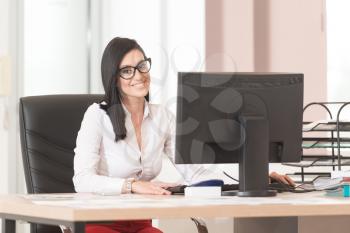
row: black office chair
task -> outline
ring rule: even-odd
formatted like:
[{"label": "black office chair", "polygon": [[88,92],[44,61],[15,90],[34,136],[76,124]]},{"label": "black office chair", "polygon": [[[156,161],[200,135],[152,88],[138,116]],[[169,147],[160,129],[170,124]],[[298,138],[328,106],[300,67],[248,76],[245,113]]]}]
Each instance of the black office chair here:
[{"label": "black office chair", "polygon": [[[55,95],[24,97],[20,99],[19,113],[22,154],[26,184],[28,193],[68,193],[75,192],[72,178],[74,173],[73,164],[74,151],[76,139],[85,111],[93,102],[101,102],[103,95],[96,95],[85,94],[83,95]],[[31,224],[31,233],[62,233],[60,227],[54,226],[35,224]],[[207,232],[204,222],[196,218],[192,218],[196,225],[199,232],[203,233]]]},{"label": "black office chair", "polygon": [[[19,113],[20,121],[20,130],[23,162],[27,189],[28,193],[64,193],[75,192],[72,180],[73,174],[73,161],[76,138],[86,109],[94,102],[98,102],[102,100],[102,95],[51,95],[49,96],[40,96],[24,97],[20,99]],[[61,233],[61,229],[56,226],[52,226],[35,224],[31,224],[31,233]]]}]

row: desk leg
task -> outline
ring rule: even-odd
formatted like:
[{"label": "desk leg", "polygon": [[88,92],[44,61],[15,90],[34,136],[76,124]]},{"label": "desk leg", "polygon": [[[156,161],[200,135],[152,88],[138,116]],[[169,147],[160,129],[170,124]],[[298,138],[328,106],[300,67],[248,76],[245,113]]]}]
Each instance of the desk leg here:
[{"label": "desk leg", "polygon": [[279,232],[288,233],[298,233],[298,217],[263,217],[259,218],[234,218],[234,233],[257,233],[255,232],[264,233],[281,233]]},{"label": "desk leg", "polygon": [[0,232],[5,233],[16,233],[16,222],[15,220],[3,219],[2,220],[2,231]]},{"label": "desk leg", "polygon": [[71,233],[85,233],[85,223],[80,222],[78,223],[74,223],[71,228]]}]

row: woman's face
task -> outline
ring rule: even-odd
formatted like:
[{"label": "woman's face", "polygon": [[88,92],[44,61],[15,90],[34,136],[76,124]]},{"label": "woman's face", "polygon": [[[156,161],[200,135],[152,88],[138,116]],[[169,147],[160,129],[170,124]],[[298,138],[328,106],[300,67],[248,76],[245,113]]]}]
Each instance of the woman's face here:
[{"label": "woman's face", "polygon": [[[120,89],[123,96],[130,97],[144,97],[148,94],[149,90],[150,82],[150,76],[149,72],[142,73],[137,69],[133,69],[137,66],[140,70],[145,69],[144,67],[146,63],[144,62],[145,58],[142,52],[136,49],[134,49],[127,53],[124,57],[119,67],[120,71],[117,84],[119,89]],[[121,76],[125,77],[132,76],[132,77],[128,79],[121,78]],[[132,74],[134,70],[135,72],[133,77]]]}]

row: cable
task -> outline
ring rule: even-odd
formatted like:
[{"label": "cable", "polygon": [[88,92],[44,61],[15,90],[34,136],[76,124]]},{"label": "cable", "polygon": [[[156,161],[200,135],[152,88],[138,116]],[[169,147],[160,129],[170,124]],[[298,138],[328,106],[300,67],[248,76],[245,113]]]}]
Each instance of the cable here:
[{"label": "cable", "polygon": [[223,174],[230,178],[231,179],[239,183],[239,180],[234,178],[224,171],[223,170]]},{"label": "cable", "polygon": [[[307,189],[301,186],[305,184],[306,183],[302,183],[294,187],[280,182],[275,183],[278,184],[279,187],[277,187],[277,185],[270,184],[269,187],[271,189],[282,192],[302,193],[313,192],[311,191],[316,191],[316,189]],[[224,171],[223,170],[223,174],[230,178],[231,179],[239,183],[239,180],[234,178],[230,175]]]}]

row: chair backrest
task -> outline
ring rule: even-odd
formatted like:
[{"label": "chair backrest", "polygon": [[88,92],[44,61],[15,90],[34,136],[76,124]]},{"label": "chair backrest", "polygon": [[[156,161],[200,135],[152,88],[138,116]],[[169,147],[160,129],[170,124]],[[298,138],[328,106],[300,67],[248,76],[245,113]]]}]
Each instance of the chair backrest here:
[{"label": "chair backrest", "polygon": [[[54,193],[75,192],[72,178],[74,173],[73,166],[74,149],[78,132],[85,112],[89,105],[95,102],[101,102],[103,95],[86,95],[53,95],[24,97],[20,99],[19,114],[22,155],[27,189],[28,193]],[[31,233],[57,233],[61,232],[59,227],[33,224],[31,226]]]}]

